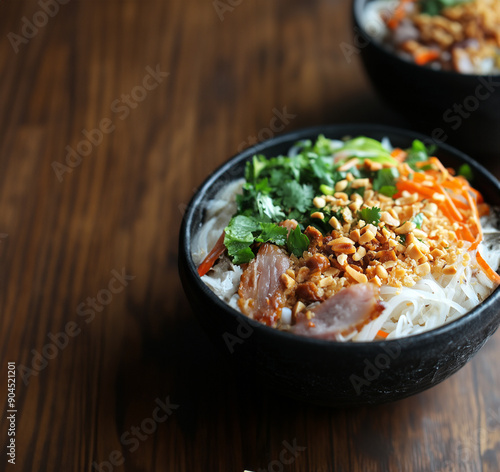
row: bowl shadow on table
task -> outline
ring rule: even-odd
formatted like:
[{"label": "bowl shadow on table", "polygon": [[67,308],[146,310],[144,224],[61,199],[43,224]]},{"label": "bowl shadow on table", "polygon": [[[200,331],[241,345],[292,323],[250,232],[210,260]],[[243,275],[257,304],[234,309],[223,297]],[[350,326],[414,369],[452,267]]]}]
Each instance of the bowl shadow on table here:
[{"label": "bowl shadow on table", "polygon": [[[180,406],[173,418],[175,425],[168,425],[167,436],[181,434],[184,454],[199,458],[207,436],[214,442],[224,441],[224,448],[235,449],[225,457],[221,457],[219,461],[229,460],[234,466],[242,459],[242,467],[261,467],[275,459],[273,449],[284,441],[291,443],[294,439],[300,447],[319,441],[317,447],[337,461],[343,461],[353,454],[361,454],[368,460],[376,461],[382,470],[390,470],[390,458],[395,449],[393,431],[387,425],[398,428],[403,417],[411,431],[419,431],[429,415],[439,416],[439,411],[446,409],[449,402],[447,382],[440,384],[430,391],[388,404],[352,406],[339,408],[317,406],[283,396],[270,389],[252,372],[239,370],[230,357],[217,350],[206,336],[188,307],[187,301],[179,297],[176,312],[183,316],[171,317],[164,326],[161,339],[144,339],[144,351],[140,366],[150,365],[154,378],[160,381],[159,390],[170,395],[171,400]],[[406,438],[410,443],[405,446],[423,454],[425,446]],[[140,397],[151,394],[142,384],[133,395]],[[304,450],[304,457],[295,467],[305,466],[308,455],[318,452]],[[467,376],[471,374],[463,371],[458,375]]]}]

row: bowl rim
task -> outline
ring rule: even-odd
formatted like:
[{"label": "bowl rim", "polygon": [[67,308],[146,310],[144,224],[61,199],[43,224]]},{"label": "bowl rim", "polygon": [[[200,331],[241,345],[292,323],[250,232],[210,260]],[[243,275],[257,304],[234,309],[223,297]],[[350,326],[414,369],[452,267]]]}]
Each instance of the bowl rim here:
[{"label": "bowl rim", "polygon": [[416,64],[400,57],[394,52],[380,43],[377,39],[370,35],[366,29],[363,21],[361,21],[361,14],[367,3],[370,3],[376,0],[352,0],[352,13],[355,24],[363,35],[365,40],[386,56],[396,59],[399,63],[404,64],[414,70],[427,71],[422,73],[441,74],[444,78],[463,77],[467,79],[472,79],[479,80],[479,78],[500,78],[500,72],[496,74],[477,74],[463,73],[452,71],[438,69],[434,69]]},{"label": "bowl rim", "polygon": [[[456,331],[464,328],[496,303],[500,302],[500,285],[495,289],[487,299],[457,319],[427,331],[406,337],[384,340],[346,342],[321,339],[297,335],[293,333],[276,329],[249,318],[222,300],[201,280],[191,256],[191,234],[195,212],[205,201],[205,194],[221,176],[235,166],[268,148],[288,142],[292,146],[295,142],[305,139],[313,139],[320,134],[342,134],[346,136],[356,136],[363,132],[385,133],[390,140],[394,138],[408,138],[410,143],[417,138],[424,142],[435,141],[437,147],[470,165],[474,173],[489,181],[500,195],[500,182],[484,167],[466,154],[445,143],[438,142],[421,133],[388,125],[364,123],[350,123],[312,126],[284,133],[247,148],[231,157],[218,166],[203,182],[192,197],[183,216],[179,237],[179,266],[184,260],[190,277],[199,289],[215,303],[218,308],[228,313],[240,323],[245,323],[269,336],[277,336],[284,341],[303,343],[307,345],[325,348],[353,349],[357,351],[371,347],[387,347],[404,344],[411,347],[424,344],[442,336],[446,337]],[[500,317],[500,309],[496,317]]]}]

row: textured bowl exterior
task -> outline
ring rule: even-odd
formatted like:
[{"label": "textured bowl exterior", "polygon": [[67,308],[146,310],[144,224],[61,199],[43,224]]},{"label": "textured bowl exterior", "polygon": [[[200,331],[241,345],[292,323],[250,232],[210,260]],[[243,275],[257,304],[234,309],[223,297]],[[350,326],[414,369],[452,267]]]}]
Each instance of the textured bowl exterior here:
[{"label": "textured bowl exterior", "polygon": [[[415,138],[426,140],[424,136],[408,131],[376,125],[334,125],[307,129],[286,134],[250,148],[235,156],[210,175],[192,199],[184,216],[179,239],[179,271],[184,289],[195,314],[214,344],[232,358],[241,373],[257,374],[263,386],[294,398],[317,404],[332,406],[381,403],[400,399],[423,391],[439,383],[465,365],[495,331],[500,323],[500,289],[496,290],[486,301],[458,320],[429,332],[398,340],[356,343],[343,343],[305,338],[270,328],[247,318],[220,300],[199,278],[190,254],[192,238],[201,225],[204,217],[204,207],[221,186],[236,178],[242,177],[245,162],[258,153],[270,156],[285,154],[296,141],[303,139],[315,139],[320,133],[329,138],[364,135],[378,139],[388,136],[395,146],[408,147]],[[493,176],[470,158],[448,146],[442,145],[436,153],[446,165],[455,167],[465,162],[471,166],[475,177],[472,183],[482,191],[487,201],[500,206],[500,185]]]},{"label": "textured bowl exterior", "polygon": [[353,0],[353,21],[356,33],[360,35],[359,43],[363,45],[359,51],[366,71],[375,89],[386,102],[437,140],[451,143],[476,158],[497,153],[500,148],[500,75],[483,76],[462,74],[448,71],[441,71],[414,64],[400,58],[376,42],[365,30],[361,20],[365,5],[374,0]]}]

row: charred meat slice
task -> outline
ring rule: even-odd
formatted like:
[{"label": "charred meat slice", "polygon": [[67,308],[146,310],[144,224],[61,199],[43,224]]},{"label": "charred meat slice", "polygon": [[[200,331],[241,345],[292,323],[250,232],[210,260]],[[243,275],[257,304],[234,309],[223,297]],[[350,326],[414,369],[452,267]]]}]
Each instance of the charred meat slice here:
[{"label": "charred meat slice", "polygon": [[260,321],[270,326],[274,326],[279,319],[280,313],[285,301],[283,295],[284,288],[281,277],[290,266],[289,256],[276,246],[268,243],[261,246],[256,256],[248,265],[244,271],[241,278],[238,293],[240,297],[238,303],[241,310],[244,314],[258,321]]},{"label": "charred meat slice", "polygon": [[344,336],[354,331],[362,328],[365,324],[379,316],[383,309],[383,305],[379,297],[379,290],[374,284],[367,283],[363,284],[356,284],[343,289],[311,310],[314,316],[309,319],[304,312],[297,315],[297,323],[291,328],[294,333],[310,337],[335,340],[339,334]]}]

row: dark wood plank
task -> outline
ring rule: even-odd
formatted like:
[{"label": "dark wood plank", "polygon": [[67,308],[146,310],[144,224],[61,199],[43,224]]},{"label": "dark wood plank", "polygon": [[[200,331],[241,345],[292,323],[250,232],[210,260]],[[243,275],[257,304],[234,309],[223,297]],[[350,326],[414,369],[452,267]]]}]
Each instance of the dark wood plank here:
[{"label": "dark wood plank", "polygon": [[[499,471],[500,458],[500,379],[496,363],[500,350],[498,335],[459,373],[430,391],[393,404],[335,411],[274,398],[262,385],[241,386],[237,373],[211,346],[194,319],[177,277],[177,239],[182,213],[193,192],[211,170],[253,140],[264,139],[276,109],[293,115],[282,131],[328,122],[372,121],[405,126],[409,123],[383,105],[373,92],[356,56],[349,64],[340,48],[341,41],[352,42],[348,1],[241,2],[220,19],[211,1],[111,0],[70,0],[15,53],[7,34],[22,34],[23,16],[30,21],[42,8],[35,0],[0,1],[0,130],[0,234],[0,259],[1,445],[7,442],[6,395],[7,361],[26,367],[17,376],[16,469],[1,458],[0,470],[50,470],[73,471],[110,470],[150,471],[235,470],[280,470],[280,452],[295,442],[301,449],[286,470],[345,471]],[[58,179],[52,163],[66,164],[67,146],[86,154],[84,130],[95,130],[107,119],[111,133],[93,132],[95,143],[87,156]],[[139,88],[150,68],[170,74],[145,93]],[[172,403],[169,417],[155,424],[149,421],[158,405]],[[114,270],[135,277],[119,285]],[[489,166],[500,176],[497,156],[493,154]],[[125,463],[115,467],[106,464],[120,456]],[[112,278],[116,294],[106,291]],[[124,105],[130,93],[138,99]]]}]

